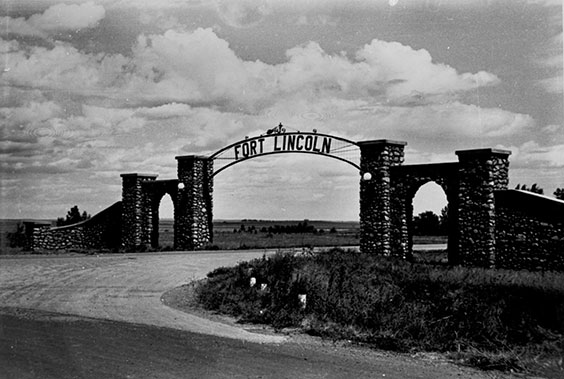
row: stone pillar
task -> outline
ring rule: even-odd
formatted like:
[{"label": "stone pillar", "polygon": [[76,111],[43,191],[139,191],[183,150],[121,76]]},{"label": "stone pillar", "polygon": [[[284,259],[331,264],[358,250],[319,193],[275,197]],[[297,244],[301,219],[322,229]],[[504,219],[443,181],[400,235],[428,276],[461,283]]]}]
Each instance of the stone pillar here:
[{"label": "stone pillar", "polygon": [[141,245],[150,244],[151,214],[149,200],[143,190],[143,182],[154,181],[158,175],[152,174],[144,174],[132,173],[130,174],[121,174],[122,180],[122,215],[121,246],[127,248],[135,248]]},{"label": "stone pillar", "polygon": [[163,195],[159,194],[151,193],[152,196],[150,200],[151,214],[151,222],[150,239],[151,245],[154,249],[159,247],[159,223],[160,219],[159,212],[160,203]]},{"label": "stone pillar", "polygon": [[448,220],[447,225],[448,230],[447,233],[448,237],[447,246],[447,254],[448,264],[453,266],[461,263],[458,238],[459,238],[458,228],[459,196],[459,192],[458,181],[450,183],[446,194],[448,206],[448,212],[447,216]]},{"label": "stone pillar", "polygon": [[[403,142],[384,140],[376,140],[374,141],[363,141],[358,143],[361,152],[360,163],[361,171],[360,194],[360,248],[362,252],[374,253],[388,256],[392,254],[392,236],[391,232],[392,226],[392,212],[390,166],[402,165],[404,158],[404,147],[407,143]],[[370,174],[368,179],[366,174]]]},{"label": "stone pillar", "polygon": [[195,250],[201,248],[213,241],[213,215],[212,210],[213,204],[212,200],[213,184],[213,161],[207,157],[190,155],[192,156],[177,156],[178,166],[178,175],[179,187],[174,215],[174,239],[175,249],[184,250]]},{"label": "stone pillar", "polygon": [[457,233],[459,260],[460,264],[486,267],[493,267],[495,263],[495,202],[494,191],[507,189],[508,183],[508,172],[510,151],[487,148],[482,149],[455,151],[459,159],[458,229]]},{"label": "stone pillar", "polygon": [[394,174],[392,175],[391,186],[391,231],[390,231],[392,255],[408,260],[412,260],[412,240],[409,233],[409,226],[412,220],[413,208],[412,202],[407,199],[411,199],[407,192],[406,184],[399,180],[395,180]]}]

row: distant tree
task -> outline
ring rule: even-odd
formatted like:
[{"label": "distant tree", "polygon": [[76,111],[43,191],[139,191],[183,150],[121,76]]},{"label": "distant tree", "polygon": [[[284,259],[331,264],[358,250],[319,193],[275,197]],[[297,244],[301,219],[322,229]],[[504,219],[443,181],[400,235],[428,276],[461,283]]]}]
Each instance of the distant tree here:
[{"label": "distant tree", "polygon": [[564,200],[564,188],[557,188],[553,194],[557,199]]},{"label": "distant tree", "polygon": [[439,229],[442,235],[447,235],[448,233],[448,209],[449,211],[448,205],[441,209],[441,214],[439,217]]},{"label": "distant tree", "polygon": [[413,230],[415,235],[440,235],[440,221],[438,215],[431,211],[426,211],[421,213],[413,218]]},{"label": "distant tree", "polygon": [[544,192],[544,190],[542,188],[538,187],[536,183],[534,183],[530,189],[531,192],[539,194],[543,194]]},{"label": "distant tree", "polygon": [[78,207],[76,205],[70,209],[67,213],[67,215],[65,219],[61,217],[57,219],[56,225],[59,226],[69,225],[84,221],[91,218],[91,216],[85,211],[81,214]]},{"label": "distant tree", "polygon": [[519,183],[515,188],[515,189],[525,191],[527,191],[539,194],[543,194],[544,192],[544,190],[542,188],[538,187],[537,183],[534,183],[529,189],[526,184],[520,185]]}]

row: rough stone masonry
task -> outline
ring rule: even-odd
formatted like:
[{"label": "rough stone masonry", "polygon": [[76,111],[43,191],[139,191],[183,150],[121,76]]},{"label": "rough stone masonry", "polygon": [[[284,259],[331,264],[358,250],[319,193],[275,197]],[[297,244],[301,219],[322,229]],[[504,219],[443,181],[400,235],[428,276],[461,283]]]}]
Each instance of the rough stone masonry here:
[{"label": "rough stone masonry", "polygon": [[[405,142],[384,139],[351,143],[359,150],[360,158],[360,195],[360,249],[364,252],[408,259],[412,258],[412,238],[413,198],[420,187],[431,180],[437,183],[445,190],[449,207],[448,256],[449,263],[469,266],[564,270],[564,202],[543,196],[508,190],[509,151],[488,148],[456,151],[458,162],[411,165],[403,165]],[[135,249],[147,245],[158,246],[158,207],[161,199],[167,192],[172,197],[174,209],[174,248],[178,250],[195,250],[205,248],[213,241],[213,192],[214,160],[205,156],[190,155],[177,157],[177,179],[157,181],[157,174],[122,173],[122,200],[119,204],[120,214],[116,215],[116,205],[88,221],[63,228],[42,227],[34,229],[32,248],[37,249],[60,249],[72,247],[94,248],[108,246],[107,238],[127,249]],[[244,146],[247,140],[231,146]],[[522,206],[531,203],[534,207]]]}]

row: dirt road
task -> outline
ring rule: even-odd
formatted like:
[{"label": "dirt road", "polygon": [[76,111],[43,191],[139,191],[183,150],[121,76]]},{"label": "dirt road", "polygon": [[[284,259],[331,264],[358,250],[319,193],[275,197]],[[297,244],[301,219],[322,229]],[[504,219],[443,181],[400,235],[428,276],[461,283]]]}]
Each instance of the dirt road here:
[{"label": "dirt road", "polygon": [[123,321],[165,327],[245,340],[253,342],[282,342],[284,338],[279,336],[268,336],[247,332],[241,328],[211,322],[205,319],[170,308],[161,304],[160,297],[167,290],[204,276],[214,268],[262,256],[263,252],[240,252],[236,253],[208,253],[192,254],[188,253],[138,254],[71,257],[60,256],[54,257],[41,257],[31,256],[13,259],[0,259],[0,304],[4,306],[42,310],[119,321]]},{"label": "dirt road", "polygon": [[[161,303],[161,295],[168,290],[202,277],[214,268],[262,256],[263,251],[235,252],[139,254],[67,257],[24,256],[0,259],[0,306],[5,308],[0,315],[0,377],[142,377],[316,377],[487,378],[495,375],[457,367],[442,361],[438,362],[363,350],[351,350],[323,343],[308,345],[284,336],[254,333],[239,326],[220,323],[172,309]],[[74,362],[73,371],[64,371],[64,359]],[[40,311],[57,312],[64,316],[54,315]],[[105,375],[103,370],[110,370],[114,375]],[[64,315],[77,315],[85,318],[68,317]],[[223,362],[211,366],[208,362]],[[26,371],[25,367],[40,371]],[[181,371],[187,375],[178,376]]]}]

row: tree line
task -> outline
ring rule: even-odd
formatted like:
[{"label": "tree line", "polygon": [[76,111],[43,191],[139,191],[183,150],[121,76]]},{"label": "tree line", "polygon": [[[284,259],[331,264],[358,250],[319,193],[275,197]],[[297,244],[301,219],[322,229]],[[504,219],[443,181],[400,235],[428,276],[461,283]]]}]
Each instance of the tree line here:
[{"label": "tree line", "polygon": [[[309,224],[307,219],[302,222],[298,222],[297,224],[279,225],[277,224],[272,226],[266,227],[265,226],[259,229],[253,225],[249,226],[242,224],[239,229],[234,229],[233,232],[236,233],[252,233],[257,234],[258,232],[262,233],[275,234],[307,234],[305,233],[314,234],[322,233],[326,232],[322,229],[318,229],[314,226]],[[337,231],[334,227],[329,230],[329,233],[336,233]]]},{"label": "tree line", "polygon": [[57,218],[56,225],[61,226],[69,225],[84,221],[90,219],[91,215],[84,211],[81,213],[77,205],[74,205],[67,213],[66,218],[61,217]]}]

